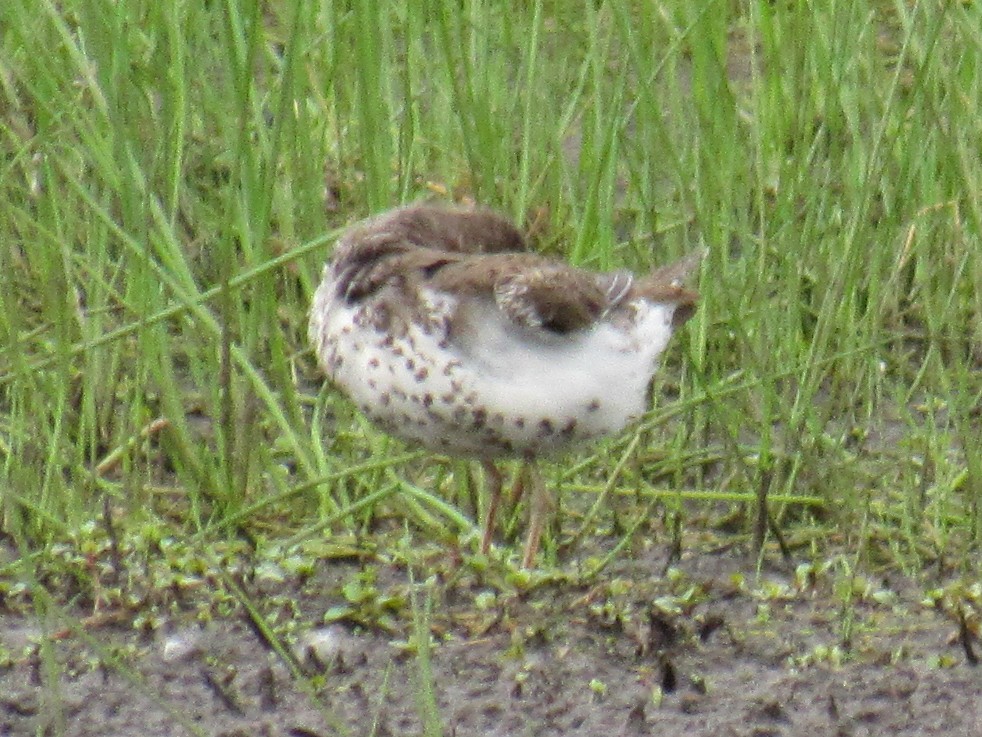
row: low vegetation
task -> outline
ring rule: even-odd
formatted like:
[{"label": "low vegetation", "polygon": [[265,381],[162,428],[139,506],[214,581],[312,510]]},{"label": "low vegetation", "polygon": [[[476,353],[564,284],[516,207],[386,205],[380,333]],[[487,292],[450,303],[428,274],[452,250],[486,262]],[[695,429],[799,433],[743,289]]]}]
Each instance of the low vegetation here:
[{"label": "low vegetation", "polygon": [[[259,624],[270,615],[237,584],[255,573],[304,577],[329,560],[394,561],[422,580],[462,564],[501,592],[593,576],[647,544],[680,553],[706,539],[811,568],[909,575],[973,633],[978,626],[982,477],[979,407],[982,388],[982,6],[978,2],[732,3],[718,1],[313,3],[306,0],[196,2],[6,0],[0,10],[0,603],[40,615],[73,604],[95,612],[123,611],[145,629],[194,590],[205,613],[243,606]],[[306,342],[306,309],[338,229],[374,211],[421,198],[491,204],[527,227],[537,248],[594,268],[648,268],[698,246],[709,250],[698,279],[701,307],[670,350],[649,417],[634,431],[545,467],[562,503],[538,572],[516,570],[519,542],[506,536],[492,561],[476,556],[476,468],[409,449],[377,432],[322,379]],[[434,612],[429,599],[397,600],[352,580],[335,615],[381,627],[392,617],[415,622],[416,651]],[[433,715],[432,694],[420,689],[420,713]]]}]

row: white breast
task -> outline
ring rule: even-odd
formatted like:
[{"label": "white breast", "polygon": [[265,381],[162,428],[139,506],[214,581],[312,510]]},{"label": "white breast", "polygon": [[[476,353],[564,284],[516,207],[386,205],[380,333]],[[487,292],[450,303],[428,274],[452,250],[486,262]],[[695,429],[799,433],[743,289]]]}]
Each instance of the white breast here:
[{"label": "white breast", "polygon": [[618,431],[645,412],[648,384],[671,334],[671,306],[638,304],[635,321],[620,326],[605,320],[588,329],[560,335],[518,326],[490,304],[482,312],[488,319],[473,322],[468,333],[455,340],[454,345],[474,383],[480,383],[483,400],[506,414],[546,418],[560,428],[577,419],[576,435],[590,438]]}]

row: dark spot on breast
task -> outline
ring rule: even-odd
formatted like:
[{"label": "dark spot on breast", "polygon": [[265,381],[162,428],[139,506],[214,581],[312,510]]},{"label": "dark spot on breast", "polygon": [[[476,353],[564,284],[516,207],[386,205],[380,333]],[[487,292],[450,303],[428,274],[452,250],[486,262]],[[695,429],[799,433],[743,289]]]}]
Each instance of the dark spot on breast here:
[{"label": "dark spot on breast", "polygon": [[593,399],[587,406],[587,412],[595,412],[599,410],[601,406],[600,399]]},{"label": "dark spot on breast", "polygon": [[367,383],[370,389],[374,391],[376,391],[378,387],[377,386],[377,382],[373,379],[369,379]]},{"label": "dark spot on breast", "polygon": [[483,434],[484,446],[492,446],[498,448],[502,448],[504,444],[508,442],[501,434],[491,429],[486,429]]},{"label": "dark spot on breast", "polygon": [[450,392],[443,394],[440,398],[442,403],[447,404],[453,404],[455,400],[455,393]]},{"label": "dark spot on breast", "polygon": [[428,377],[429,373],[428,368],[424,367],[417,371],[414,375],[415,380],[420,383],[424,381]]},{"label": "dark spot on breast", "polygon": [[429,408],[433,403],[434,399],[431,393],[428,392],[423,395],[422,399],[422,403],[424,407]]},{"label": "dark spot on breast", "polygon": [[555,428],[554,423],[550,420],[544,417],[538,424],[539,436],[547,436],[552,434],[555,432]]},{"label": "dark spot on breast", "polygon": [[478,408],[473,410],[473,426],[476,428],[480,428],[484,427],[487,421],[487,410],[483,408]]},{"label": "dark spot on breast", "polygon": [[416,370],[416,362],[411,358],[407,358],[405,363],[407,370],[411,372]]},{"label": "dark spot on breast", "polygon": [[564,438],[569,439],[574,435],[577,424],[576,418],[570,418],[567,422],[563,427],[560,433]]},{"label": "dark spot on breast", "polygon": [[380,360],[376,357],[372,357],[368,362],[368,366],[371,368],[378,368],[380,365]]},{"label": "dark spot on breast", "polygon": [[380,403],[383,407],[388,406],[391,402],[391,397],[388,392],[384,392],[379,396]]},{"label": "dark spot on breast", "polygon": [[524,418],[523,417],[519,417],[515,419],[514,423],[517,428],[522,429],[525,427],[526,422]]}]

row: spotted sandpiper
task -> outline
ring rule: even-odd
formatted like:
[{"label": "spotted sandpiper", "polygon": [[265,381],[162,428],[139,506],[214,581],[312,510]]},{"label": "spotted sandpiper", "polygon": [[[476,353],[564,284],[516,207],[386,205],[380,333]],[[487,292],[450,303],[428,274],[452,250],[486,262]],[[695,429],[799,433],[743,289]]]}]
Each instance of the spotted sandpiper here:
[{"label": "spotted sandpiper", "polygon": [[523,236],[508,219],[490,210],[417,204],[388,211],[354,225],[338,240],[313,300],[308,333],[325,374],[373,421],[390,434],[443,454],[481,460],[490,492],[480,549],[489,551],[503,484],[496,461],[514,457],[526,461],[531,498],[523,567],[532,565],[552,500],[536,468],[536,459],[618,432],[639,419],[648,407],[648,385],[672,333],[694,313],[697,295],[682,284],[700,260],[697,253],[641,277],[624,270],[597,274],[527,251]]}]

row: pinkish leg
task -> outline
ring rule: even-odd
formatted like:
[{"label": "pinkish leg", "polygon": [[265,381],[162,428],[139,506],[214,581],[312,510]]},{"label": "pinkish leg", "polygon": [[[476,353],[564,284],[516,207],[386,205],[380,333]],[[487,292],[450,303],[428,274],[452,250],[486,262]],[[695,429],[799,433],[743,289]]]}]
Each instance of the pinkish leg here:
[{"label": "pinkish leg", "polygon": [[510,495],[510,507],[513,509],[518,505],[524,494],[529,463],[524,461],[516,473],[513,482]]},{"label": "pinkish leg", "polygon": [[527,461],[523,470],[527,470],[527,482],[531,485],[530,498],[529,526],[522,564],[523,568],[530,568],[536,556],[546,521],[546,517],[553,508],[553,501],[546,487],[536,464]]},{"label": "pinkish leg", "polygon": [[495,519],[500,502],[502,486],[502,475],[494,463],[490,461],[482,461],[485,478],[485,485],[489,493],[489,498],[483,526],[483,532],[480,550],[483,555],[489,552],[494,532]]}]

